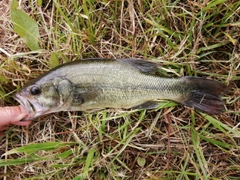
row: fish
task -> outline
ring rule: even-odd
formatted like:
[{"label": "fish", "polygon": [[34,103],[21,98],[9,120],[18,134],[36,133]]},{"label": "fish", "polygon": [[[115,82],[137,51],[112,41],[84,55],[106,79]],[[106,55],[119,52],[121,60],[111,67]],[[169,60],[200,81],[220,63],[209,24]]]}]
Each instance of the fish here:
[{"label": "fish", "polygon": [[225,84],[221,82],[201,77],[185,76],[175,78],[171,77],[163,77],[159,70],[159,65],[151,61],[136,58],[116,59],[90,58],[70,62],[59,66],[41,75],[23,87],[19,92],[15,94],[15,98],[28,113],[28,116],[23,120],[31,120],[46,114],[62,111],[82,111],[95,110],[107,108],[126,109],[153,109],[159,107],[159,100],[168,100],[176,102],[188,107],[190,107],[208,114],[218,114],[222,112],[224,108],[224,104],[221,97],[226,88]]}]

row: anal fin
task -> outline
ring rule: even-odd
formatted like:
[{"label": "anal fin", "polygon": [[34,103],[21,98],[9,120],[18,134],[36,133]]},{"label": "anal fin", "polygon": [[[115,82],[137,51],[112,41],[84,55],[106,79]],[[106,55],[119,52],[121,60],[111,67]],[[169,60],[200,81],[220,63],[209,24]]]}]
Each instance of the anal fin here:
[{"label": "anal fin", "polygon": [[155,101],[149,101],[145,102],[139,105],[132,107],[130,108],[133,109],[154,109],[159,107],[159,102]]}]

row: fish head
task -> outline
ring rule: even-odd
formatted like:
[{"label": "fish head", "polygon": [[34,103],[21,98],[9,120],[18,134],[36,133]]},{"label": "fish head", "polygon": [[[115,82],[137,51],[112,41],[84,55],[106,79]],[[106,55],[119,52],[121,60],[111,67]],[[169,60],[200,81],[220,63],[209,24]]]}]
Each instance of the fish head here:
[{"label": "fish head", "polygon": [[67,102],[63,102],[64,96],[70,97],[69,96],[70,91],[71,93],[71,87],[69,82],[65,80],[62,80],[58,78],[59,79],[53,79],[50,81],[41,81],[33,83],[27,86],[22,89],[17,93],[16,93],[14,98],[20,103],[23,108],[27,111],[28,115],[24,120],[30,120],[38,117],[42,115],[60,111],[65,107],[63,107],[66,103]]}]

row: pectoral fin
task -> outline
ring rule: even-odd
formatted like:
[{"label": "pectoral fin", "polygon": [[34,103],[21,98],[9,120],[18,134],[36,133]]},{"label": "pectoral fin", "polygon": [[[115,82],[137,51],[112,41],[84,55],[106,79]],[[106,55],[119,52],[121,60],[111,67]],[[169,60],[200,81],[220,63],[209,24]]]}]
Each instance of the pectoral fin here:
[{"label": "pectoral fin", "polygon": [[95,99],[97,95],[96,90],[92,89],[77,87],[74,88],[73,97],[73,101],[74,105],[79,105],[84,103],[85,102],[91,101],[91,100]]}]

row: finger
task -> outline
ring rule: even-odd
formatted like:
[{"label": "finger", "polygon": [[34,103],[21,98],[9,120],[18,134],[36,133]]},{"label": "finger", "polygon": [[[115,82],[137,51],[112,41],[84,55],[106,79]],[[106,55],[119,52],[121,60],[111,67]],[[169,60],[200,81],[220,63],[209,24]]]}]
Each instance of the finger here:
[{"label": "finger", "polygon": [[11,123],[19,122],[20,120],[27,116],[27,112],[25,110],[22,106],[15,106],[11,107],[12,111],[14,111],[15,115],[15,117],[11,119]]},{"label": "finger", "polygon": [[24,113],[24,109],[23,109],[19,106],[13,106],[11,107],[0,107],[0,127],[5,125],[8,124],[20,121],[23,118],[28,114],[25,112]]},{"label": "finger", "polygon": [[1,126],[0,128],[0,132],[1,131],[8,129],[9,126],[7,125],[3,126]]},{"label": "finger", "polygon": [[26,126],[30,125],[32,121],[21,121],[12,123],[11,124],[22,126]]}]

